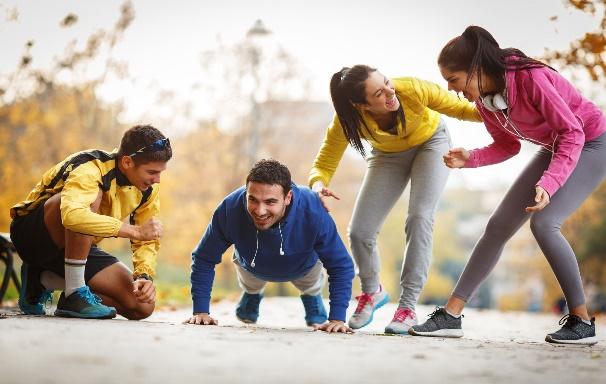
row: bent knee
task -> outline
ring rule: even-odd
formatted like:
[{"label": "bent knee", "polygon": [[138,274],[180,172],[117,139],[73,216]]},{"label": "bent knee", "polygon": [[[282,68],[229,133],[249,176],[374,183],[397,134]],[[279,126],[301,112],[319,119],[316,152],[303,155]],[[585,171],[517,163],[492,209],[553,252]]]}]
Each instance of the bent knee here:
[{"label": "bent knee", "polygon": [[358,244],[362,243],[371,245],[375,243],[377,235],[377,233],[373,233],[361,228],[353,227],[348,230],[348,238],[351,244]]},{"label": "bent knee", "polygon": [[406,228],[410,229],[411,228],[421,227],[428,228],[432,228],[434,223],[433,215],[429,212],[424,212],[426,213],[421,213],[409,214],[406,219]]},{"label": "bent knee", "polygon": [[530,222],[530,228],[532,232],[535,236],[550,232],[559,231],[561,226],[555,219],[546,215],[535,214],[531,217]]},{"label": "bent knee", "polygon": [[153,312],[155,308],[155,304],[141,304],[127,308],[119,314],[129,320],[141,320],[149,317]]}]

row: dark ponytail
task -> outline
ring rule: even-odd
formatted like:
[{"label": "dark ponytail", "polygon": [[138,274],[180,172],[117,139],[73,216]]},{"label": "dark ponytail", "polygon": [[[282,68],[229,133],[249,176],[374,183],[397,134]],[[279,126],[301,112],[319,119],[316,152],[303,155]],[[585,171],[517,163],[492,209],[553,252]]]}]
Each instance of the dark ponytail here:
[{"label": "dark ponytail", "polygon": [[[480,94],[484,95],[481,82],[481,74],[488,75],[494,82],[499,93],[505,89],[505,70],[521,70],[547,66],[546,64],[531,58],[518,49],[512,48],[501,49],[498,43],[488,31],[478,26],[468,26],[462,34],[449,41],[440,52],[438,59],[438,65],[451,71],[464,71],[468,73],[466,87],[472,75],[476,75]],[[514,60],[508,60],[513,57],[517,58]]]},{"label": "dark ponytail", "polygon": [[364,126],[367,132],[370,132],[364,121],[360,112],[355,108],[354,103],[362,104],[366,104],[365,91],[365,80],[377,69],[362,65],[357,65],[351,68],[345,66],[339,71],[333,74],[330,83],[330,90],[332,102],[341,125],[345,136],[352,147],[363,156],[365,156],[365,151],[361,140],[360,127]]}]

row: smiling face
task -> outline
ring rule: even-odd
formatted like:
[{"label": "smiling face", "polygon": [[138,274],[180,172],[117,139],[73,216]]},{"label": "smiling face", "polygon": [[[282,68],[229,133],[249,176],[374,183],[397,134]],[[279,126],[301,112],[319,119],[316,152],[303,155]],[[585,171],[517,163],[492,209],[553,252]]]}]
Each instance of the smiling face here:
[{"label": "smiling face", "polygon": [[358,107],[371,113],[376,115],[380,115],[397,111],[400,106],[400,104],[395,92],[395,88],[391,80],[383,75],[378,71],[369,72],[369,77],[364,81],[366,104],[357,104]]},{"label": "smiling face", "polygon": [[[477,75],[472,75],[468,82],[468,72],[464,71],[453,71],[441,66],[439,66],[442,77],[448,82],[448,90],[452,90],[458,93],[462,93],[467,100],[472,102],[478,100],[482,95],[479,88]],[[481,80],[482,90],[484,95],[493,93],[497,91],[494,81],[489,76],[482,75]]]},{"label": "smiling face", "polygon": [[132,158],[129,156],[125,156],[121,158],[119,170],[126,176],[130,183],[140,190],[144,191],[154,184],[160,183],[160,179],[161,173],[167,168],[167,162],[155,161],[136,165]]},{"label": "smiling face", "polygon": [[259,230],[266,230],[270,228],[284,217],[286,211],[286,207],[291,203],[292,195],[292,190],[285,195],[282,185],[276,184],[267,184],[250,181],[247,185],[246,198],[247,196],[247,210],[251,217],[255,226]]},{"label": "smiling face", "polygon": [[480,96],[480,92],[478,86],[477,76],[473,75],[468,82],[468,73],[465,71],[451,71],[440,65],[440,70],[442,77],[448,82],[448,89],[456,92],[457,93],[462,93],[465,98],[470,101],[476,101]]}]

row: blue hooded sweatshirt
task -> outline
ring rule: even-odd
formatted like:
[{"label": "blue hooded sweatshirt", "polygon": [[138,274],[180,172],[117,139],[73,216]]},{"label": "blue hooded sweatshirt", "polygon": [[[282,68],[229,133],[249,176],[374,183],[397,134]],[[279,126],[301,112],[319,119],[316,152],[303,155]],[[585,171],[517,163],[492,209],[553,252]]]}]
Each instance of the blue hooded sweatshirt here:
[{"label": "blue hooded sweatshirt", "polygon": [[354,271],[352,259],[339,236],[334,222],[315,193],[308,188],[292,184],[292,199],[285,217],[277,224],[268,230],[258,231],[254,225],[246,207],[246,187],[241,187],[226,197],[214,212],[212,219],[199,243],[192,253],[191,289],[194,313],[209,313],[209,306],[216,265],[221,262],[222,255],[232,243],[235,248],[236,261],[245,269],[260,279],[267,281],[278,282],[292,281],[304,276],[313,268],[319,259],[328,273],[330,308],[329,319],[344,321],[351,294]]}]

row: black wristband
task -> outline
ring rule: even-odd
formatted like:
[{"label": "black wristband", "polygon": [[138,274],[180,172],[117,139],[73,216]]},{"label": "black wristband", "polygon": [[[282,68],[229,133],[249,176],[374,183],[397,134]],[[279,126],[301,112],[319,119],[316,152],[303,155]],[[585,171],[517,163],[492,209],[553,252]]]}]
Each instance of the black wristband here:
[{"label": "black wristband", "polygon": [[143,279],[154,282],[153,281],[153,278],[149,275],[145,273],[140,274],[134,275],[133,276],[133,281],[135,281],[139,279]]}]

